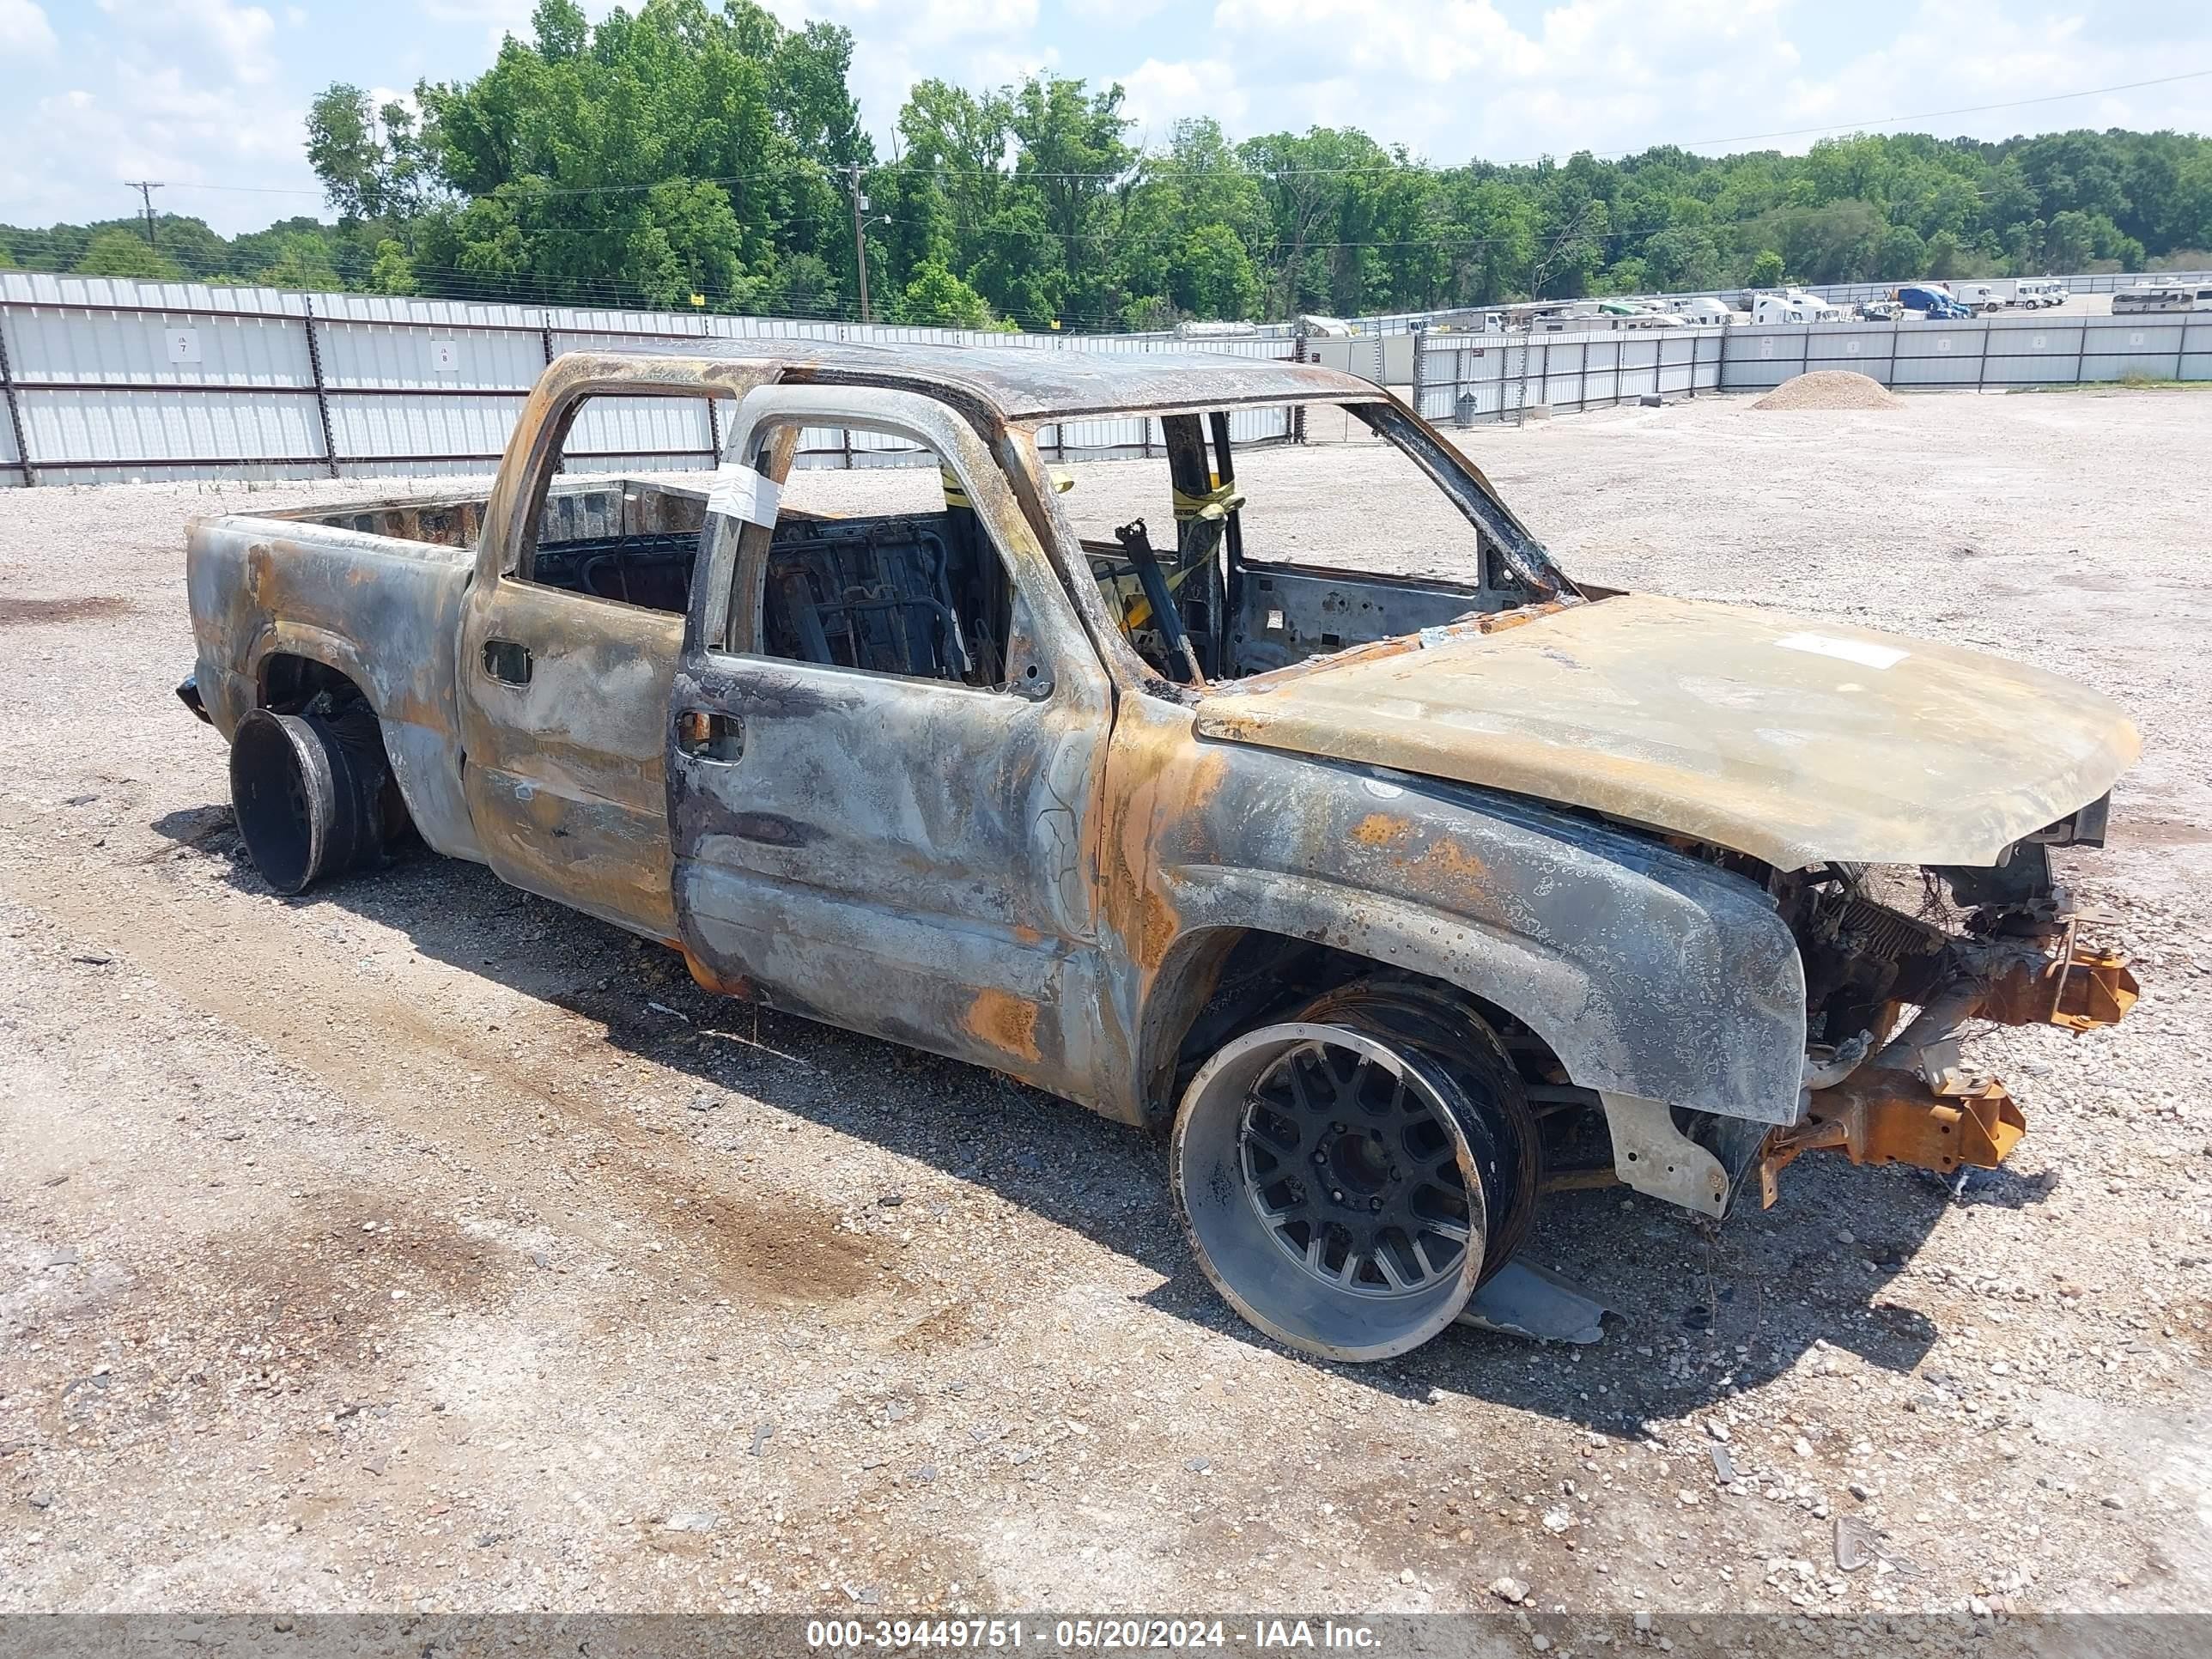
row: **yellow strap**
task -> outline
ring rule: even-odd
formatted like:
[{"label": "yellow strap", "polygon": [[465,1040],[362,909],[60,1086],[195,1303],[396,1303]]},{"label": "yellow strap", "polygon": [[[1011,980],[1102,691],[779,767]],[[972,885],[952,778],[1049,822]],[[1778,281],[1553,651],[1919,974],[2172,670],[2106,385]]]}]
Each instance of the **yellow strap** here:
[{"label": "yellow strap", "polygon": [[[946,507],[951,508],[972,508],[973,504],[968,497],[956,473],[949,466],[940,464],[940,477]],[[1048,476],[1054,493],[1066,493],[1073,488],[1075,482],[1073,473],[1060,468],[1048,468]]]},{"label": "yellow strap", "polygon": [[[1133,603],[1124,607],[1124,627],[1132,629],[1144,626],[1152,617],[1149,600],[1139,592],[1133,599]],[[1170,572],[1163,572],[1170,592],[1174,595],[1187,578],[1201,566],[1188,566]],[[1126,580],[1135,580],[1133,575]]]},{"label": "yellow strap", "polygon": [[1194,495],[1177,489],[1173,491],[1174,516],[1177,522],[1218,521],[1244,506],[1246,498],[1232,483],[1222,484],[1216,475],[1210,475],[1213,479],[1212,488]]}]

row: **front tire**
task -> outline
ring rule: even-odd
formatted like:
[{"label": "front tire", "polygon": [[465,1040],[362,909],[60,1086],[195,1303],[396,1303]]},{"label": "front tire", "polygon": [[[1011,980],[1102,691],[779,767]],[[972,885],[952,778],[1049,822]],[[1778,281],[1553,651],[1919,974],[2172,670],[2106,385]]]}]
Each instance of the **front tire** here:
[{"label": "front tire", "polygon": [[1179,1109],[1170,1147],[1170,1182],[1200,1267],[1222,1295],[1254,1326],[1287,1346],[1322,1358],[1367,1362],[1407,1352],[1456,1320],[1480,1283],[1504,1264],[1529,1225],[1537,1182],[1535,1130],[1516,1074],[1490,1029],[1440,988],[1376,981],[1326,994],[1289,1020],[1249,1031],[1225,1043],[1194,1077]]}]

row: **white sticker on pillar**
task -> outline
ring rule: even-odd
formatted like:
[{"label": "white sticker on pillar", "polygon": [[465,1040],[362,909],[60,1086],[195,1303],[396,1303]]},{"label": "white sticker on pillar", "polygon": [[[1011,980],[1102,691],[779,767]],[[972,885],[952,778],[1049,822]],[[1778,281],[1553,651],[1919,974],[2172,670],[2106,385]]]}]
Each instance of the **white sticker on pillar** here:
[{"label": "white sticker on pillar", "polygon": [[766,527],[775,526],[781,489],[772,481],[748,466],[720,471],[708,499],[708,512]]},{"label": "white sticker on pillar", "polygon": [[164,331],[168,360],[172,364],[199,364],[203,360],[199,332],[196,328],[173,328]]}]

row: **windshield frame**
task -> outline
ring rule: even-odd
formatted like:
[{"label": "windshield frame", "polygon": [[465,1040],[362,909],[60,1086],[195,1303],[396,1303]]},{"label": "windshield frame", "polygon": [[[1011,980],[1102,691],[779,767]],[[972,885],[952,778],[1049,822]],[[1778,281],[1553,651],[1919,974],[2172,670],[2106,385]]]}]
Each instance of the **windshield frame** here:
[{"label": "windshield frame", "polygon": [[[1024,465],[1040,483],[1049,475],[1037,437],[1039,429],[1066,422],[1152,418],[1324,404],[1343,408],[1412,461],[1461,513],[1473,532],[1486,536],[1499,561],[1528,591],[1528,604],[1578,599],[1583,595],[1472,459],[1407,405],[1377,387],[1370,396],[1197,400],[1170,406],[1084,410],[1081,414],[1045,414],[1007,422],[1003,428]],[[1188,703],[1225,679],[1188,687],[1163,678],[1109,621],[1090,574],[1082,534],[1052,488],[1037,488],[1024,505],[1042,521],[1037,526],[1071,600],[1091,631],[1103,661],[1116,679],[1151,695]],[[1248,560],[1247,568],[1300,568],[1291,562]],[[1477,550],[1468,580],[1479,586],[1485,580]]]}]

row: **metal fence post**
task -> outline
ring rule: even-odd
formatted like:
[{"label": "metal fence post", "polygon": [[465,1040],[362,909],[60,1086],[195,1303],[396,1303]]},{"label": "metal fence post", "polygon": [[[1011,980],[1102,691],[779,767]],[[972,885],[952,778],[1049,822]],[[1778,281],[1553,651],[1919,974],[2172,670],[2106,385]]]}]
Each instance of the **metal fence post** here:
[{"label": "metal fence post", "polygon": [[311,370],[325,450],[325,457],[329,476],[334,479],[341,476],[324,374],[321,363],[312,296],[303,294],[304,325]]},{"label": "metal fence post", "polygon": [[[1291,418],[1291,441],[1303,446],[1307,441],[1307,406],[1302,404],[1293,407]],[[1306,362],[1306,337],[1302,329],[1294,337],[1294,350],[1293,362],[1303,364]],[[1416,406],[1418,411],[1419,399],[1419,343],[1417,336],[1416,345]]]},{"label": "metal fence post", "polygon": [[1981,346],[1978,362],[1976,388],[1978,392],[1984,389],[1992,319],[1985,317],[1982,320]]},{"label": "metal fence post", "polygon": [[2190,325],[2190,314],[2184,313],[2178,336],[2173,380],[2178,383],[2182,380]]},{"label": "metal fence post", "polygon": [[6,345],[6,309],[0,307],[0,390],[4,390],[6,406],[19,459],[18,463],[26,487],[35,486],[36,477],[29,451],[27,431],[21,416],[17,390],[12,376]]}]

